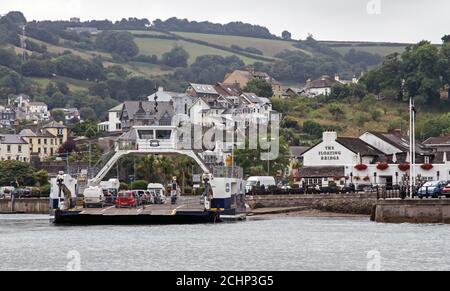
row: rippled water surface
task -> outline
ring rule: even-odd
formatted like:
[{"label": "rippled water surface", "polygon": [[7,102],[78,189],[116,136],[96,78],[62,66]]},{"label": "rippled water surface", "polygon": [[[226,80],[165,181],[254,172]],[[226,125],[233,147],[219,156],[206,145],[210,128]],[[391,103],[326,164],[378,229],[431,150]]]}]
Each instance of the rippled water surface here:
[{"label": "rippled water surface", "polygon": [[47,216],[21,215],[0,215],[0,270],[66,270],[67,266],[73,266],[73,254],[79,254],[79,265],[82,270],[365,270],[376,261],[376,253],[381,255],[381,270],[450,270],[450,225],[377,224],[371,222],[366,218],[276,218],[250,219],[246,222],[227,224],[179,226],[112,226],[70,227],[54,226],[50,224]]}]

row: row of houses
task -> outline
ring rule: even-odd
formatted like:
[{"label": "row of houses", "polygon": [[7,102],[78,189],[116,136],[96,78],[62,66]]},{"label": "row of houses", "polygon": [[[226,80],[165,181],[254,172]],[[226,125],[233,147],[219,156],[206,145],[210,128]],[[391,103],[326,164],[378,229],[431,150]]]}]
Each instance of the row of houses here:
[{"label": "row of houses", "polygon": [[[0,106],[0,128],[10,129],[17,125],[21,122],[25,122],[33,124],[45,123],[51,121],[51,114],[47,105],[43,102],[31,101],[30,97],[24,94],[20,94],[12,98],[9,98],[6,106]],[[57,108],[53,110],[59,110],[63,112],[65,123],[78,122],[81,120],[79,112],[77,108],[63,108],[59,109]]]},{"label": "row of houses", "polygon": [[[253,93],[245,93],[241,91],[239,87],[234,84],[219,83],[215,85],[201,84],[190,83],[184,93],[166,91],[161,87],[153,94],[147,97],[146,101],[127,101],[109,110],[108,115],[108,120],[98,124],[98,131],[114,133],[115,132],[127,132],[132,126],[153,125],[174,125],[182,116],[193,124],[208,127],[217,126],[228,121],[232,122],[237,120],[247,123],[267,123],[273,111],[270,99],[266,98],[260,97]],[[173,118],[177,115],[177,121]]]},{"label": "row of houses", "polygon": [[[331,181],[339,185],[347,185],[351,183],[357,185],[382,185],[391,186],[409,182],[410,170],[414,161],[409,152],[410,148],[409,137],[403,135],[399,132],[388,132],[390,133],[372,132],[367,132],[358,137],[338,137],[337,132],[324,132],[322,141],[311,148],[297,147],[291,149],[292,165],[296,165],[299,169],[293,169],[292,173],[302,184],[311,185],[328,186]],[[450,138],[433,138],[416,144],[415,171],[417,177],[413,177],[418,181],[450,180]]]},{"label": "row of houses", "polygon": [[57,154],[61,146],[68,140],[69,132],[67,127],[61,123],[53,121],[43,125],[25,129],[18,134],[0,134],[0,160],[15,160],[23,162],[30,162],[33,157],[43,160]]}]

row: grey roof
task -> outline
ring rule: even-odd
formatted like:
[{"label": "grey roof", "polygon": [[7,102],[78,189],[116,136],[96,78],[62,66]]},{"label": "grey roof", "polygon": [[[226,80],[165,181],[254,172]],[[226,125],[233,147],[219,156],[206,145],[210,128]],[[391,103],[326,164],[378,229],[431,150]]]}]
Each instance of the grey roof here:
[{"label": "grey roof", "polygon": [[218,93],[213,85],[204,84],[200,84],[190,83],[190,85],[196,93],[207,94],[219,95],[219,93]]},{"label": "grey roof", "polygon": [[290,149],[289,150],[290,156],[295,157],[299,157],[303,155],[309,148],[310,147],[300,146],[292,146],[288,148]]},{"label": "grey roof", "polygon": [[358,138],[346,137],[341,137],[336,140],[336,141],[353,152],[361,155],[362,156],[378,156],[383,155],[385,154],[362,140]]},{"label": "grey roof", "polygon": [[43,126],[43,128],[67,128],[66,126],[58,122],[54,121],[51,122]]},{"label": "grey roof", "polygon": [[446,136],[444,137],[433,137],[429,138],[423,142],[423,144],[429,146],[433,146],[440,145],[440,146],[444,145],[446,146],[450,146],[450,136]]},{"label": "grey roof", "polygon": [[340,83],[333,78],[329,76],[325,75],[320,78],[309,82],[306,87],[308,88],[306,89],[317,88],[329,88],[336,84]]},{"label": "grey roof", "polygon": [[260,97],[259,97],[255,94],[253,93],[247,92],[240,95],[243,97],[247,100],[252,103],[261,103]]},{"label": "grey roof", "polygon": [[147,114],[155,116],[156,119],[160,119],[167,112],[170,116],[174,116],[174,108],[172,102],[158,102],[158,111],[155,115],[155,102],[145,101],[124,101],[123,112],[127,112],[129,120],[133,118],[137,112],[138,114],[140,107],[140,103],[142,106],[142,108]]},{"label": "grey roof", "polygon": [[123,108],[123,105],[125,104],[122,103],[110,109],[109,112],[121,112]]},{"label": "grey roof", "polygon": [[133,129],[127,132],[122,134],[118,139],[118,140],[123,141],[133,141],[137,140],[137,131]]},{"label": "grey roof", "polygon": [[268,98],[263,97],[259,97],[259,98],[261,102],[261,103],[268,104],[272,104],[271,100]]},{"label": "grey roof", "polygon": [[[410,145],[409,141],[409,137],[403,136],[399,134],[391,133],[387,133],[375,132],[371,131],[368,133],[370,133],[384,141],[388,143],[397,148],[403,152],[408,152],[409,150]],[[426,153],[427,151],[423,149],[424,147],[425,146],[418,142],[416,144],[416,152],[419,153]]]},{"label": "grey roof", "polygon": [[154,101],[155,96],[159,97],[158,98],[157,101],[160,102],[168,102],[174,99],[179,98],[193,98],[185,93],[174,92],[166,91],[159,91],[147,97],[148,99],[148,101]]},{"label": "grey roof", "polygon": [[35,133],[30,129],[23,129],[19,134],[20,136],[31,137],[37,136],[36,133]]},{"label": "grey roof", "polygon": [[27,144],[27,142],[23,139],[21,135],[3,134],[1,135],[0,136],[0,143],[3,144]]},{"label": "grey roof", "polygon": [[299,176],[303,178],[326,178],[337,177],[341,177],[345,176],[345,167],[343,166],[341,167],[302,167],[298,169],[299,173]]}]

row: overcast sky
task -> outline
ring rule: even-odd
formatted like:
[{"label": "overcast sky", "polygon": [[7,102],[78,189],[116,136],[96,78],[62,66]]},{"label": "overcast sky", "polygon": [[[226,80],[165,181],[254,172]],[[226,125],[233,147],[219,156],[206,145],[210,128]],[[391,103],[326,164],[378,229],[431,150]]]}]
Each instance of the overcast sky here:
[{"label": "overcast sky", "polygon": [[260,0],[194,0],[190,1],[182,0],[0,0],[0,15],[12,10],[18,10],[24,13],[28,20],[65,20],[71,17],[79,17],[83,20],[98,19],[105,19],[116,20],[126,17],[147,18],[152,21],[157,18],[166,19],[173,16],[201,21],[208,20],[213,22],[226,23],[232,21],[241,21],[266,26],[275,34],[280,35],[284,29],[291,31],[294,37],[304,39],[310,32],[316,39],[325,40],[358,40],[404,42],[416,42],[425,39],[438,43],[443,35],[450,34],[450,19],[447,14],[450,9],[450,0],[434,0],[430,1],[420,0],[278,0],[274,1]]}]

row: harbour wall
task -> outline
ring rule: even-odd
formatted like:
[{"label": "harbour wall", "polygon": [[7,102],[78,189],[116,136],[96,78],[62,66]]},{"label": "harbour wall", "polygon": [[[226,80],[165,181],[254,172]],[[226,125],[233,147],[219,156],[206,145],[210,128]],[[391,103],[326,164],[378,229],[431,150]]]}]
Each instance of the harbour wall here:
[{"label": "harbour wall", "polygon": [[13,203],[10,199],[0,199],[0,213],[15,213],[38,214],[49,214],[49,198],[31,198],[29,199],[15,199]]},{"label": "harbour wall", "polygon": [[441,223],[450,224],[450,199],[426,199],[422,200],[418,199],[410,199],[406,200],[378,200],[373,217],[376,222],[383,223]]},{"label": "harbour wall", "polygon": [[376,193],[372,194],[368,193],[360,193],[356,194],[331,194],[309,195],[270,195],[246,196],[246,202],[252,209],[263,208],[299,207],[306,207],[323,211],[346,214],[352,214],[371,215],[377,201]]}]

